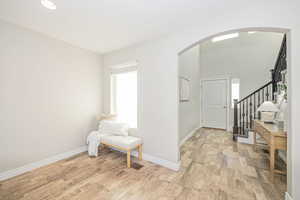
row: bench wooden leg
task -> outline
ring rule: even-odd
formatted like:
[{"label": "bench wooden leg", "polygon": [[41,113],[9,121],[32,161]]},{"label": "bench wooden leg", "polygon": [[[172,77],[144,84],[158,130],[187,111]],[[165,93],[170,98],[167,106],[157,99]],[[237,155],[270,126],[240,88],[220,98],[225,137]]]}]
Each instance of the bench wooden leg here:
[{"label": "bench wooden leg", "polygon": [[141,143],[138,147],[139,155],[138,156],[139,160],[142,160],[142,145]]},{"label": "bench wooden leg", "polygon": [[127,152],[127,167],[130,168],[131,166],[131,152],[129,149]]}]

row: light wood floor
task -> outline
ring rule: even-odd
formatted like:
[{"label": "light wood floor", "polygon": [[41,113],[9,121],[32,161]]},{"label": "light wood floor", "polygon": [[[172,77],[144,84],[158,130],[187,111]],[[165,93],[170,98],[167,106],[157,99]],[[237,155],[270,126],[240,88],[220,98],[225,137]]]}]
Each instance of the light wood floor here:
[{"label": "light wood floor", "polygon": [[232,142],[230,134],[223,131],[208,129],[202,129],[183,145],[181,150],[182,166],[180,171],[176,172],[145,161],[139,161],[134,158],[134,162],[144,165],[139,170],[126,168],[126,156],[108,149],[102,150],[98,158],[89,158],[86,153],[43,167],[5,181],[0,182],[0,200],[34,200],[47,199],[66,200],[70,199],[83,200],[172,200],[276,200],[284,200],[283,195],[286,188],[286,177],[277,175],[273,184],[269,180],[268,161],[266,155],[263,151],[258,153],[254,152],[251,146]]}]

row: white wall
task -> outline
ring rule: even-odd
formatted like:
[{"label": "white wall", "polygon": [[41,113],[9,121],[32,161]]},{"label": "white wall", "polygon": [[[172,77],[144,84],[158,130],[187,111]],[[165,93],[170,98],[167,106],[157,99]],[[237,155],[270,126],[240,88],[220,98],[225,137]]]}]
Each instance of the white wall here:
[{"label": "white wall", "polygon": [[164,41],[156,41],[154,44],[150,43],[125,50],[126,51],[118,51],[104,56],[103,58],[105,70],[104,87],[104,112],[110,112],[110,78],[109,67],[112,66],[137,60],[138,62],[139,85],[138,96],[139,109],[138,130],[138,134],[143,138],[144,146],[144,153],[148,154],[155,157],[169,161],[175,164],[178,164],[178,132],[177,107],[178,100],[177,95],[177,86],[178,82],[177,67],[174,68],[173,60],[163,59],[168,57],[169,53],[169,44]]},{"label": "white wall", "polygon": [[274,68],[281,44],[283,38],[283,34],[279,33],[261,32],[257,32],[253,34],[249,34],[246,32],[241,32],[239,37],[237,38],[230,39],[217,42],[211,42],[211,39],[200,44],[201,51],[200,56],[201,74],[201,78],[207,78],[219,76],[225,76],[233,78],[240,78],[240,97],[242,98],[248,95],[249,93],[262,86],[271,80],[271,75],[270,70]]},{"label": "white wall", "polygon": [[[300,73],[300,58],[297,53],[300,52],[300,34],[299,13],[297,9],[300,6],[298,1],[291,1],[282,3],[282,1],[276,0],[274,1],[262,1],[256,4],[249,1],[245,1],[228,3],[224,9],[225,13],[219,13],[219,16],[209,16],[205,19],[195,20],[191,28],[186,28],[174,34],[155,40],[110,53],[104,56],[104,65],[108,66],[115,63],[120,63],[125,61],[138,59],[140,63],[141,73],[141,98],[142,108],[140,117],[142,126],[141,133],[147,136],[147,150],[173,161],[178,160],[178,130],[177,126],[179,105],[178,100],[178,87],[177,83],[178,71],[178,52],[179,52],[198,42],[211,36],[226,31],[254,27],[269,27],[268,31],[279,30],[272,27],[275,27],[292,30],[289,35],[291,42],[290,47],[291,61],[288,69],[291,74],[289,96],[291,108],[291,126],[289,132],[289,150],[288,154],[292,161],[289,161],[288,190],[294,199],[300,199],[300,191],[295,189],[300,183],[300,155],[295,153],[300,151],[300,140],[298,120],[300,115],[300,97],[300,93],[297,87],[300,83],[300,79],[298,77]],[[108,109],[108,99],[106,98],[104,104],[106,109]],[[257,28],[251,28],[247,30],[257,30]],[[108,87],[106,83],[105,87],[107,92]]]},{"label": "white wall", "polygon": [[[200,64],[201,78],[204,79],[221,76],[223,77],[236,78],[240,78],[240,99],[248,95],[271,80],[271,75],[270,70],[274,68],[283,38],[283,33],[261,32],[257,32],[253,34],[248,34],[248,32],[240,32],[239,37],[217,42],[213,42],[210,40],[205,41],[200,44]],[[233,122],[233,109],[230,109],[229,130],[232,130]]]},{"label": "white wall", "polygon": [[184,52],[179,55],[179,77],[184,77],[189,79],[190,87],[190,100],[186,102],[180,102],[179,107],[179,141],[181,142],[187,135],[200,126],[200,72],[199,74],[200,68],[200,63],[199,59],[200,49],[198,45],[191,48]]},{"label": "white wall", "polygon": [[102,102],[101,97],[101,78],[102,74],[101,63],[101,58],[94,53],[77,48],[63,42],[55,40],[23,28],[0,21],[0,149],[0,172],[12,169],[62,153],[79,148],[85,144],[85,139],[88,132],[95,128],[95,118],[101,111]]}]

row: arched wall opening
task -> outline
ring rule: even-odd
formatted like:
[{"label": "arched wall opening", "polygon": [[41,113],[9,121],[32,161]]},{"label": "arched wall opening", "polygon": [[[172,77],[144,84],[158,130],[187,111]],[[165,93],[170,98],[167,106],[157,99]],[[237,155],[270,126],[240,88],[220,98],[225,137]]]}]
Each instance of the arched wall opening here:
[{"label": "arched wall opening", "polygon": [[[232,29],[214,34],[195,41],[180,50],[177,55],[177,70],[179,76],[180,75],[179,70],[180,65],[179,62],[179,57],[180,55],[203,42],[210,40],[213,38],[223,35],[225,35],[238,32],[248,32],[252,31],[263,32],[270,32],[286,34],[287,38],[287,70],[289,74],[291,71],[291,67],[290,65],[291,61],[290,42],[290,36],[291,32],[290,30],[285,28],[265,27],[245,27],[247,28]],[[291,184],[292,168],[292,162],[291,141],[292,137],[293,136],[289,135],[288,140],[287,164],[288,169],[287,180],[288,178],[288,187],[292,187],[289,184]],[[180,154],[180,147],[183,143],[180,140],[180,106],[180,101],[178,101],[178,134],[179,156]],[[288,102],[289,100],[288,109],[289,117],[287,118],[291,119],[291,99],[290,92],[288,92]],[[178,89],[178,96],[180,99],[180,86],[181,84],[179,79],[177,87]],[[291,76],[288,76],[288,81],[289,89],[291,86]],[[289,120],[288,127],[288,132],[290,132],[291,122],[291,120]]]},{"label": "arched wall opening", "polygon": [[203,38],[196,41],[185,47],[178,52],[178,55],[198,44],[206,41],[218,36],[229,34],[237,32],[248,32],[253,31],[268,32],[283,33],[289,35],[290,31],[290,29],[283,28],[267,27],[248,27],[244,28],[232,29],[216,33]]}]

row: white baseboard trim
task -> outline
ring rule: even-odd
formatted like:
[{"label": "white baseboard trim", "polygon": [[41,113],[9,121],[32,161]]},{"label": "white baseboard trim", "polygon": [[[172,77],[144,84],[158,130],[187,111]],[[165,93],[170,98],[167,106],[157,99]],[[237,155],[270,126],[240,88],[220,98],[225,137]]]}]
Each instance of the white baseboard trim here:
[{"label": "white baseboard trim", "polygon": [[[176,163],[174,163],[174,162],[159,158],[155,156],[150,155],[145,153],[143,153],[143,160],[145,160],[161,166],[168,168],[172,170],[177,171],[180,169],[180,162]],[[137,157],[138,157],[138,152],[136,151],[132,151],[131,154],[132,156]],[[112,149],[123,153],[127,153],[125,151],[114,148],[110,148]]]},{"label": "white baseboard trim", "polygon": [[[87,146],[83,146],[81,147],[71,151],[56,155],[36,162],[28,164],[18,168],[10,170],[0,173],[0,181],[2,181],[22,174],[35,169],[48,165],[53,163],[73,156],[80,153],[87,151]],[[166,160],[147,154],[143,153],[143,159],[150,162],[154,163],[173,170],[177,172],[180,168],[180,162],[176,163]],[[136,157],[138,156],[138,152],[132,152],[132,155]],[[117,149],[113,149],[118,151],[120,151]]]},{"label": "white baseboard trim", "polygon": [[285,200],[293,200],[289,193],[287,191],[285,194]]},{"label": "white baseboard trim", "polygon": [[240,137],[238,137],[237,141],[240,143],[250,144],[254,144],[253,132],[251,131],[249,131],[249,133],[248,138]]},{"label": "white baseboard trim", "polygon": [[196,128],[189,133],[186,137],[181,140],[179,146],[181,147],[188,139],[194,135],[196,131],[200,129],[202,126],[200,126]]},{"label": "white baseboard trim", "polygon": [[[144,154],[143,152],[143,159],[150,162],[157,164],[170,169],[176,171],[178,171],[180,168],[180,162],[177,162],[177,163],[162,159],[148,154]],[[136,153],[138,152],[133,152],[137,155],[133,155],[135,156],[139,155]]]},{"label": "white baseboard trim", "polygon": [[43,166],[48,165],[57,161],[65,159],[80,153],[87,151],[87,146],[83,146],[76,149],[50,157],[33,163],[31,163],[15,169],[9,170],[5,172],[0,173],[0,181],[8,179],[16,176]]}]

